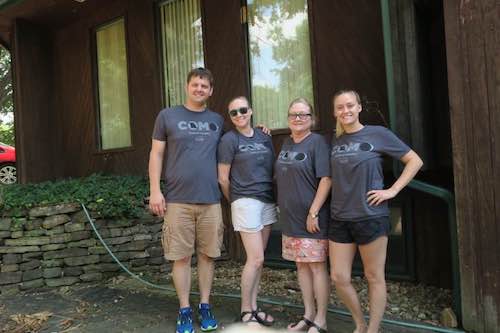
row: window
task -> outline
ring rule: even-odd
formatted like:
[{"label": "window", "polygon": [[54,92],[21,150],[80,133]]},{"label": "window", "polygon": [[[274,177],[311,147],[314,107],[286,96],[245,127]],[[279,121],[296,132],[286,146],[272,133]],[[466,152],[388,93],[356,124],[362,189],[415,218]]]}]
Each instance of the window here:
[{"label": "window", "polygon": [[100,27],[96,31],[97,70],[98,82],[100,148],[103,150],[122,148],[131,146],[131,139],[130,118],[128,84],[127,61],[127,54],[125,36],[125,20],[121,18],[113,22]]},{"label": "window", "polygon": [[196,67],[204,67],[204,61],[201,14],[199,0],[175,0],[171,1],[167,1],[160,6],[162,49],[165,105],[170,106],[184,103],[184,89],[186,82],[186,76],[189,71]]},{"label": "window", "polygon": [[255,123],[262,123],[273,129],[287,128],[287,109],[290,102],[297,97],[305,97],[314,105],[313,92],[307,0],[272,1],[268,0],[248,0],[247,11],[251,87],[252,101],[252,106],[256,110],[253,116]]}]

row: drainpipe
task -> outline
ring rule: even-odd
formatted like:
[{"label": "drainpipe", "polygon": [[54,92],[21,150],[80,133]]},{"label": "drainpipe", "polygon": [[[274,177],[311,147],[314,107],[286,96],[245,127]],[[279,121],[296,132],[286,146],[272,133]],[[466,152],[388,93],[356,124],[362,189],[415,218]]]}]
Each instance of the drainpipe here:
[{"label": "drainpipe", "polygon": [[[460,275],[459,267],[458,246],[454,194],[446,189],[417,180],[413,180],[407,185],[412,189],[426,193],[444,200],[448,208],[448,219],[450,234],[452,266],[452,307],[460,323],[461,321],[461,314]],[[396,133],[396,103],[393,62],[392,57],[393,52],[390,21],[389,0],[381,0],[381,7],[383,30],[385,61],[389,111],[389,121],[391,130]],[[393,166],[393,171],[396,178],[398,177],[399,164],[395,160]]]}]

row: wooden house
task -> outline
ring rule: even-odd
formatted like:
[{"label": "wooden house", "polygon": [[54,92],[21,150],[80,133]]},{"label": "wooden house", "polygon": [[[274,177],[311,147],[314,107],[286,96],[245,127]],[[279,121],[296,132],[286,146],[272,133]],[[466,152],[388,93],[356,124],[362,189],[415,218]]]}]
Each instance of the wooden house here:
[{"label": "wooden house", "polygon": [[[425,167],[416,181],[392,203],[393,232],[391,236],[388,263],[389,277],[454,289],[455,310],[461,311],[464,328],[480,332],[498,332],[500,325],[500,193],[499,36],[499,1],[487,0],[182,0],[0,0],[0,41],[12,54],[18,175],[21,182],[36,182],[50,179],[84,176],[98,171],[119,174],[146,174],[153,122],[158,112],[166,106],[182,103],[186,73],[193,67],[205,66],[215,74],[215,87],[209,106],[226,117],[225,107],[229,99],[238,95],[248,95],[255,110],[255,121],[264,123],[273,130],[273,139],[277,149],[288,134],[286,127],[286,111],[288,102],[299,95],[313,101],[317,120],[315,130],[328,136],[334,127],[331,109],[331,96],[338,88],[354,88],[360,92],[364,104],[363,122],[389,126],[424,158]],[[279,233],[277,229],[270,246],[267,260],[279,262]],[[234,257],[241,253],[237,237],[228,232],[227,247]]]}]

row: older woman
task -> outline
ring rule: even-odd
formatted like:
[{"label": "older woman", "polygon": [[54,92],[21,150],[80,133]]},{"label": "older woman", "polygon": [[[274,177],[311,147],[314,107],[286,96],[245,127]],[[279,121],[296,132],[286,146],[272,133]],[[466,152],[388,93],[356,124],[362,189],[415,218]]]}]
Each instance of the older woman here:
[{"label": "older woman", "polygon": [[260,324],[268,326],[273,323],[273,318],[261,310],[257,308],[257,297],[264,258],[264,253],[271,230],[271,224],[277,221],[276,207],[272,188],[274,153],[271,138],[260,130],[251,126],[252,111],[246,97],[235,97],[228,105],[229,114],[235,129],[225,134],[222,138],[218,148],[218,165],[219,181],[223,193],[227,200],[231,202],[231,211],[234,230],[239,232],[246,252],[246,260],[241,279],[241,321],[248,324],[260,326]]},{"label": "older woman", "polygon": [[[352,314],[356,326],[355,333],[378,333],[386,302],[386,289],[384,272],[388,238],[390,229],[389,212],[387,201],[396,196],[399,191],[408,184],[423,164],[419,156],[385,127],[362,125],[359,120],[359,114],[362,110],[359,94],[352,90],[344,90],[336,93],[333,97],[333,110],[337,125],[336,137],[333,139],[330,159],[331,163],[332,181],[331,221],[329,229],[331,274],[338,294]],[[351,283],[351,273],[353,258],[359,249],[369,289],[370,319],[367,327],[357,294]],[[402,161],[405,165],[403,172],[391,187],[384,189],[382,166],[383,154]]]},{"label": "older woman", "polygon": [[303,318],[296,323],[288,326],[289,331],[306,331],[310,333],[325,333],[327,325],[326,317],[329,294],[329,281],[326,264],[328,249],[327,228],[329,216],[327,199],[329,195],[331,185],[329,163],[328,158],[329,146],[321,135],[310,132],[313,125],[313,109],[309,102],[301,97],[291,102],[288,111],[288,124],[292,134],[284,142],[275,165],[278,193],[278,203],[281,217],[284,222],[282,245],[282,254],[284,259],[295,262],[305,310]]}]

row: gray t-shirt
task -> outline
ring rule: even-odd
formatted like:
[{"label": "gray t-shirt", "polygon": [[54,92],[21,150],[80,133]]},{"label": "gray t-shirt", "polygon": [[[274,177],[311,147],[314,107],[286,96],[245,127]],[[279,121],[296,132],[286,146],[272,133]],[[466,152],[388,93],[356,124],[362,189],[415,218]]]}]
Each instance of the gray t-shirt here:
[{"label": "gray t-shirt", "polygon": [[216,152],[218,143],[221,136],[223,124],[223,117],[218,114],[207,109],[201,112],[190,111],[182,105],[162,110],[157,117],[153,133],[153,139],[167,142],[166,154],[167,158],[164,177],[166,185],[166,202],[201,204],[211,204],[220,202],[220,192],[217,179]]},{"label": "gray t-shirt", "polygon": [[330,176],[329,160],[329,146],[324,137],[315,133],[313,133],[299,143],[294,143],[291,138],[287,138],[284,142],[275,164],[275,173],[277,182],[278,194],[278,202],[280,213],[280,219],[284,222],[283,233],[287,236],[302,238],[327,239],[327,228],[329,220],[329,205],[327,200],[320,210],[319,215],[319,222],[320,232],[316,233],[309,233],[306,228],[307,215],[318,188],[320,178]]},{"label": "gray t-shirt", "polygon": [[272,190],[274,153],[271,137],[265,134],[259,129],[254,129],[254,133],[252,137],[247,137],[235,130],[230,131],[223,135],[219,144],[218,151],[218,163],[231,164],[230,175],[230,190],[231,202],[244,197],[257,199],[263,202],[270,203],[274,202],[273,189]]},{"label": "gray t-shirt", "polygon": [[330,158],[332,177],[331,218],[338,220],[357,221],[370,218],[389,216],[389,211],[387,201],[377,206],[368,206],[366,193],[371,190],[384,189],[382,164],[384,154],[399,159],[411,150],[411,149],[387,128],[379,126],[364,126],[360,131],[351,134],[345,133],[338,138],[333,137]]}]

